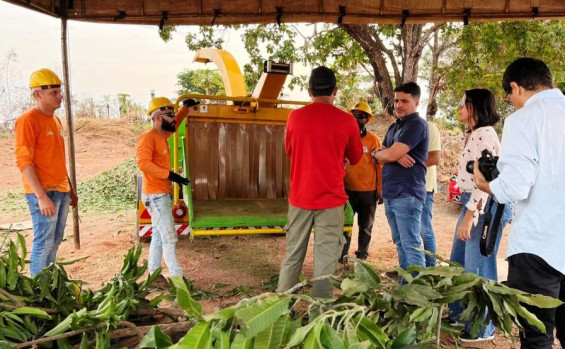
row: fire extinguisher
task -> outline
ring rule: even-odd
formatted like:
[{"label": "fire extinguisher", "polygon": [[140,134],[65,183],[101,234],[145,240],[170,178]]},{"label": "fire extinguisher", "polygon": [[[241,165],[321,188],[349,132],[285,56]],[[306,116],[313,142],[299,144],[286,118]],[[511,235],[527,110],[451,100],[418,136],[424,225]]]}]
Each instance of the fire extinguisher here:
[{"label": "fire extinguisher", "polygon": [[178,203],[174,205],[172,209],[173,217],[176,219],[180,219],[186,216],[187,212],[187,208],[183,201],[179,201]]}]

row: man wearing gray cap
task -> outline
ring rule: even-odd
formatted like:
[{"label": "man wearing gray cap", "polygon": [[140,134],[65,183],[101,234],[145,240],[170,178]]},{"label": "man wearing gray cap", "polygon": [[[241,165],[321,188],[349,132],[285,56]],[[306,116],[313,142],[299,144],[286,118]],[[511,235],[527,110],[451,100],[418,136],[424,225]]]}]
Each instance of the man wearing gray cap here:
[{"label": "man wearing gray cap", "polygon": [[[286,229],[287,234],[286,255],[281,267],[277,292],[285,292],[298,283],[307,249],[311,231],[314,226],[314,278],[334,273],[345,240],[343,236],[344,208],[348,198],[344,190],[345,165],[346,158],[353,166],[360,160],[363,151],[357,123],[353,116],[332,105],[337,92],[335,73],[330,69],[322,66],[312,71],[309,81],[309,93],[313,103],[291,112],[288,118],[285,143],[286,153],[291,162],[288,222]],[[331,282],[327,279],[313,283],[313,297],[331,298],[333,294]]]}]

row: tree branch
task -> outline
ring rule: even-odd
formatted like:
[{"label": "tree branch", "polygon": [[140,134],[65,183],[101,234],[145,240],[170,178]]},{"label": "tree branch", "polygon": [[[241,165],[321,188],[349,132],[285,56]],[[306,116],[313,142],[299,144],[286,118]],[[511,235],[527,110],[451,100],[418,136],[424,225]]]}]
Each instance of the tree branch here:
[{"label": "tree branch", "polygon": [[13,345],[15,349],[35,346],[39,344],[55,341],[61,339],[67,338],[90,331],[107,326],[108,325],[107,321],[94,326],[86,328],[76,330],[49,337],[45,337],[31,341]]},{"label": "tree branch", "polygon": [[[140,341],[147,332],[157,325],[148,325],[139,327],[124,329],[120,329],[109,332],[110,339],[115,339],[133,336],[136,335],[141,335]],[[190,321],[186,321],[168,324],[160,324],[158,325],[161,329],[163,333],[169,334],[176,333],[186,333],[190,328],[196,324],[196,321],[192,320]]]},{"label": "tree branch", "polygon": [[[10,293],[7,291],[1,288],[0,289],[0,294],[4,295],[6,297],[14,303],[18,308],[26,306],[22,303],[22,302]],[[5,304],[0,304],[0,305],[4,305]]]},{"label": "tree branch", "polygon": [[[119,329],[108,332],[110,339],[114,339],[135,336],[139,337],[138,338],[139,343],[145,334],[156,325],[150,325],[138,327],[133,323],[126,321],[119,321],[116,326],[129,327],[126,329]],[[108,326],[107,321],[94,326],[64,333],[50,337],[46,337],[23,343],[15,344],[14,349],[32,347],[44,343],[55,341],[60,339],[69,338],[73,336]],[[185,333],[197,322],[193,321],[184,321],[175,323],[159,325],[162,331],[167,334],[176,333]]]},{"label": "tree branch", "polygon": [[[10,304],[0,303],[0,307],[9,310],[15,310],[22,307],[23,306],[12,305]],[[35,309],[41,310],[49,314],[58,314],[59,312],[58,310],[50,308],[32,307]]]},{"label": "tree branch", "polygon": [[320,281],[332,278],[334,274],[329,274],[327,275],[326,275],[310,279],[303,282],[297,284],[290,289],[282,293],[285,294],[291,294],[304,287],[317,281]]},{"label": "tree branch", "polygon": [[380,39],[377,31],[373,26],[363,25],[342,24],[338,26],[351,36],[354,40],[358,42],[367,56],[374,71],[374,83],[378,91],[379,99],[383,108],[389,113],[393,112],[388,106],[393,97],[393,90],[391,76],[389,72],[385,58],[386,51],[388,51]]},{"label": "tree branch", "polygon": [[153,315],[153,316],[162,314],[169,315],[175,317],[187,317],[187,313],[184,309],[170,308],[156,308],[152,309],[139,309],[131,314],[134,315]]},{"label": "tree branch", "polygon": [[432,35],[441,28],[443,24],[442,23],[439,23],[435,24],[430,28],[423,32],[423,34],[420,40],[419,39],[417,43],[415,46],[415,50],[420,51],[420,53],[423,49],[426,43],[429,42],[431,35]]}]

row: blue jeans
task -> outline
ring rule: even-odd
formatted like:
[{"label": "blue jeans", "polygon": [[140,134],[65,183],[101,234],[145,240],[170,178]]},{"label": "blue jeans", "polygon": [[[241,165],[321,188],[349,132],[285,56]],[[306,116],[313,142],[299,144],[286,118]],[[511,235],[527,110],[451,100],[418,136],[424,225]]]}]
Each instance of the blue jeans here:
[{"label": "blue jeans", "polygon": [[[436,245],[435,234],[433,230],[432,223],[432,215],[434,200],[434,192],[426,192],[426,200],[423,206],[422,212],[420,229],[420,233],[423,243],[424,249],[432,253],[436,253]],[[436,262],[435,258],[425,255],[425,267],[435,266]]]},{"label": "blue jeans", "polygon": [[[467,211],[466,205],[470,198],[470,193],[462,192],[461,199],[463,208],[459,217],[454,238],[450,260],[459,263],[464,267],[466,272],[474,273],[488,279],[497,281],[498,277],[497,272],[497,253],[502,235],[502,231],[506,225],[510,220],[512,215],[510,205],[506,205],[499,228],[495,248],[492,254],[488,258],[480,254],[480,243],[481,227],[484,221],[484,214],[480,214],[477,225],[472,227],[471,232],[471,238],[466,241],[459,240],[457,236],[457,229],[464,217]],[[449,305],[451,312],[450,319],[456,321],[459,314],[464,310],[457,301]],[[483,327],[479,333],[479,337],[488,337],[494,334],[495,328],[491,321]],[[472,323],[465,323],[466,332],[470,332]],[[493,215],[498,205],[495,203],[490,210]],[[487,207],[490,200],[490,196],[484,207]]]},{"label": "blue jeans", "polygon": [[166,193],[159,194],[142,194],[142,199],[151,217],[152,223],[152,235],[149,253],[148,270],[151,273],[161,266],[161,260],[163,257],[169,270],[169,276],[183,276],[183,271],[177,261],[176,254],[176,245],[178,238],[172,214],[172,196]]},{"label": "blue jeans", "polygon": [[26,200],[29,207],[32,220],[33,230],[33,236],[30,271],[32,277],[39,273],[41,270],[55,262],[58,248],[63,239],[70,202],[70,192],[47,191],[46,194],[54,204],[55,210],[54,214],[50,216],[45,216],[41,214],[38,201],[35,194],[26,194]]},{"label": "blue jeans", "polygon": [[424,254],[416,250],[421,248],[420,229],[420,221],[422,214],[423,203],[415,197],[408,194],[402,194],[392,199],[384,199],[385,209],[385,213],[391,230],[393,242],[396,245],[400,267],[404,269],[411,265],[416,265],[425,266]]}]

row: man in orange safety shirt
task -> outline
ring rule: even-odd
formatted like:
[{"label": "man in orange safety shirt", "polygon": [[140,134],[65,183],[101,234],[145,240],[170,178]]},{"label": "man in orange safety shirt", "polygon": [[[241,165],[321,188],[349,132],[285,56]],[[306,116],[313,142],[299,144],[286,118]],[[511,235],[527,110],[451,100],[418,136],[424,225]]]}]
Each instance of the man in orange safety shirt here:
[{"label": "man in orange safety shirt", "polygon": [[30,273],[33,277],[46,267],[55,262],[57,250],[64,236],[64,231],[70,205],[76,205],[78,198],[74,189],[71,185],[67,175],[63,131],[60,119],[53,114],[61,105],[63,99],[60,79],[54,72],[48,69],[41,69],[32,73],[29,86],[36,101],[36,106],[23,113],[15,122],[15,149],[16,163],[22,174],[24,192],[31,213],[33,228],[33,241],[32,245]]},{"label": "man in orange safety shirt", "polygon": [[[181,185],[187,185],[190,181],[171,170],[171,158],[169,146],[167,139],[177,128],[188,115],[189,108],[200,103],[192,99],[183,100],[183,106],[175,115],[173,103],[165,97],[157,97],[152,100],[148,109],[148,114],[152,120],[154,126],[139,137],[137,152],[137,163],[143,174],[142,199],[151,217],[152,223],[152,238],[149,253],[148,270],[151,274],[161,266],[161,258],[163,257],[168,268],[170,276],[183,276],[183,271],[177,261],[176,254],[176,243],[178,239],[172,214],[173,194],[172,181]],[[155,286],[166,287],[168,282],[161,274],[155,281]]]}]

